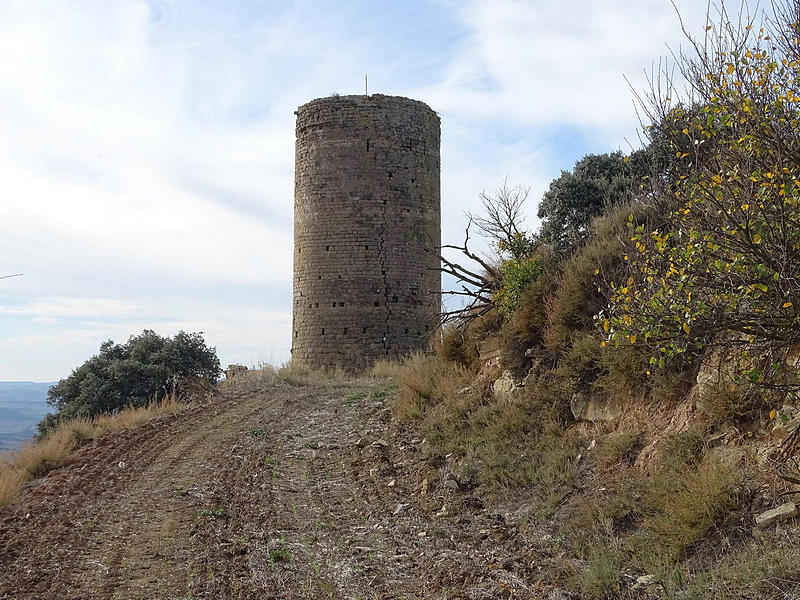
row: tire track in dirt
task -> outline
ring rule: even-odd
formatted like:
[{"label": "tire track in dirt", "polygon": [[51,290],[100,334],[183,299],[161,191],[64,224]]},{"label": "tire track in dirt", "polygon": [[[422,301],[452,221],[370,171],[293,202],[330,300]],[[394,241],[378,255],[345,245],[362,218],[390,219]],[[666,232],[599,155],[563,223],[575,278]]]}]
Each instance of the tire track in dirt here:
[{"label": "tire track in dirt", "polygon": [[71,464],[30,485],[17,503],[0,511],[0,599],[67,598],[381,598],[467,598],[542,597],[548,558],[537,553],[518,527],[486,509],[472,491],[444,486],[448,474],[440,458],[426,455],[424,441],[413,439],[389,418],[386,381],[357,380],[299,387],[273,381],[258,388],[229,389],[205,404],[98,441],[77,453]]},{"label": "tire track in dirt", "polygon": [[[205,501],[203,490],[213,486],[213,461],[224,461],[229,435],[218,436],[218,432],[231,433],[239,421],[246,422],[263,409],[264,396],[237,398],[223,394],[209,404],[190,408],[179,415],[159,418],[143,426],[108,436],[78,451],[68,465],[29,485],[20,500],[0,513],[0,537],[3,551],[0,555],[0,598],[86,598],[87,588],[96,591],[99,597],[112,597],[120,586],[131,588],[143,577],[170,591],[165,597],[179,596],[174,563],[186,551],[184,539],[176,540],[173,556],[162,556],[156,548],[164,546],[164,533],[172,528],[184,535],[193,527],[192,505]],[[190,502],[181,502],[171,493],[182,484],[171,485],[175,481],[193,481],[187,472],[202,472]]]}]

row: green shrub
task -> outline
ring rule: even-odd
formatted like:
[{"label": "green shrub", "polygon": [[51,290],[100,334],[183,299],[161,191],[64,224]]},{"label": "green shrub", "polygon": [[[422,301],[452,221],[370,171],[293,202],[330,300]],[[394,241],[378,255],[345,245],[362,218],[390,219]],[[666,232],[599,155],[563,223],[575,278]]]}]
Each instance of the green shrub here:
[{"label": "green shrub", "polygon": [[643,162],[639,160],[630,160],[619,151],[607,154],[587,155],[576,163],[572,172],[562,171],[561,176],[552,181],[539,206],[538,215],[543,221],[540,234],[543,240],[557,249],[560,253],[567,254],[576,249],[590,234],[590,223],[610,207],[628,203],[638,187],[641,176],[646,174]]},{"label": "green shrub", "polygon": [[503,324],[501,332],[503,360],[503,364],[521,376],[529,361],[524,355],[527,349],[542,346],[547,319],[547,301],[555,292],[558,279],[560,275],[560,265],[556,255],[542,248],[539,253],[539,263],[542,269],[538,277],[526,287],[520,298],[519,305],[511,314]]},{"label": "green shrub", "polygon": [[110,340],[101,345],[100,352],[74,370],[70,376],[61,380],[48,390],[48,403],[57,409],[38,424],[40,437],[64,420],[79,418],[90,418],[127,407],[142,407],[171,393],[184,396],[199,378],[210,385],[215,383],[221,371],[215,349],[207,347],[201,334],[180,332],[173,338],[163,337],[150,330],[146,330],[138,336],[131,336],[126,344],[116,344]]},{"label": "green shrub", "polygon": [[539,257],[534,254],[520,258],[512,258],[502,262],[501,269],[503,280],[502,286],[494,293],[493,301],[501,313],[507,316],[511,315],[519,306],[523,295],[528,286],[538,278],[542,272],[542,266]]}]

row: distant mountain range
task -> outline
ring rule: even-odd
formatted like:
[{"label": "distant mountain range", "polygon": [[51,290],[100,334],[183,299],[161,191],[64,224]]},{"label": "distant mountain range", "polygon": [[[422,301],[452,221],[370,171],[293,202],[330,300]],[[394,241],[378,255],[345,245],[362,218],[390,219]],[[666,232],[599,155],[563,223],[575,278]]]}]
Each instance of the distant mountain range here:
[{"label": "distant mountain range", "polygon": [[0,382],[0,451],[15,448],[31,438],[36,431],[36,425],[49,411],[49,407],[46,402],[47,392],[54,382]]}]

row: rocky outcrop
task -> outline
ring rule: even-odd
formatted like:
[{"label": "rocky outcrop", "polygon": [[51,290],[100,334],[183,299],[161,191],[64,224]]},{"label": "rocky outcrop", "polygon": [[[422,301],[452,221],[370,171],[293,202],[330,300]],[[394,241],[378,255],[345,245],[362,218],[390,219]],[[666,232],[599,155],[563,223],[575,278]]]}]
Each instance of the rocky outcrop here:
[{"label": "rocky outcrop", "polygon": [[499,365],[501,360],[501,338],[498,336],[489,336],[480,343],[479,350],[479,359],[482,365],[490,367]]},{"label": "rocky outcrop", "polygon": [[524,391],[524,383],[520,384],[516,383],[510,371],[504,371],[500,377],[494,381],[492,389],[495,400],[501,403],[510,403],[520,398]]},{"label": "rocky outcrop", "polygon": [[623,411],[621,403],[609,399],[598,394],[594,394],[582,392],[575,392],[570,399],[570,409],[574,418],[581,421],[590,421],[594,422],[603,421],[612,421],[619,417]]},{"label": "rocky outcrop", "polygon": [[756,527],[760,529],[764,529],[781,521],[792,518],[800,514],[800,510],[795,502],[789,502],[780,506],[762,513],[755,517]]}]

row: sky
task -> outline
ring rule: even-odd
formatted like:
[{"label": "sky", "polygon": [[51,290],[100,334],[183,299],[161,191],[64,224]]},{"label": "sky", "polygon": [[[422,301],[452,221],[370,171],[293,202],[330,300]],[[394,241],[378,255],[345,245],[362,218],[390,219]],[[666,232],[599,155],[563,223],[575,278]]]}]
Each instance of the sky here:
[{"label": "sky", "polygon": [[[467,211],[480,212],[479,193],[495,191],[503,182],[530,188],[526,225],[535,230],[537,205],[549,182],[585,155],[639,147],[639,126],[631,89],[645,90],[646,74],[661,57],[687,44],[670,0],[296,0],[1,0],[0,5],[0,253],[0,276],[24,272],[24,276],[0,280],[0,380],[54,381],[66,377],[110,338],[120,343],[148,328],[170,337],[180,330],[202,332],[224,364],[279,364],[289,359],[291,315],[294,109],[315,97],[361,93],[368,73],[370,92],[421,99],[440,114],[442,126],[442,242],[461,243]],[[701,36],[705,25],[705,1],[675,0],[688,31]]]}]

